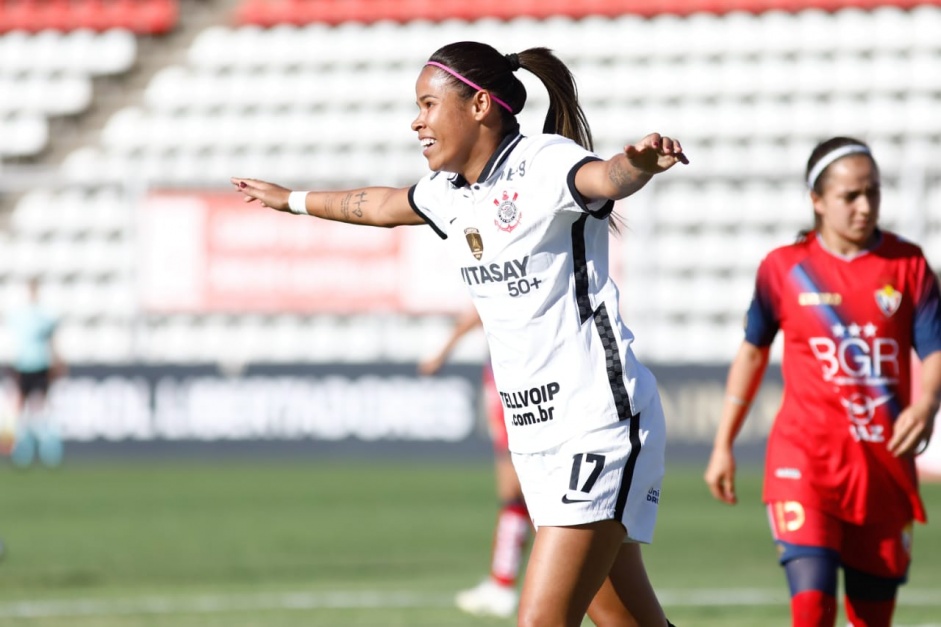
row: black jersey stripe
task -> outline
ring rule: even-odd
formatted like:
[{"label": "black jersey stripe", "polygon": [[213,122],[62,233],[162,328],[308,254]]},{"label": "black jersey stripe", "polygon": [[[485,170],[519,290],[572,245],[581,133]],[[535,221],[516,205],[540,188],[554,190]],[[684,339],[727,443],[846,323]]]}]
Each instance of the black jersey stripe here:
[{"label": "black jersey stripe", "polygon": [[599,219],[606,219],[612,212],[615,204],[613,200],[608,199],[602,206],[595,210],[590,209],[586,200],[578,190],[575,181],[577,173],[582,166],[593,161],[602,161],[599,157],[590,155],[582,159],[571,168],[567,176],[567,185],[570,193],[578,206],[585,212]]},{"label": "black jersey stripe", "polygon": [[628,420],[633,414],[630,398],[623,377],[623,370],[618,343],[615,335],[616,331],[612,325],[605,305],[603,302],[593,314],[595,326],[605,355],[605,365],[609,384],[613,397],[620,421]]},{"label": "black jersey stripe", "polygon": [[601,304],[592,316],[605,354],[607,376],[613,399],[620,421],[629,420],[629,438],[631,449],[623,474],[616,501],[615,515],[619,521],[622,517],[633,478],[636,462],[641,450],[641,443],[639,435],[639,422],[640,414],[633,412],[629,395],[624,380],[620,354],[613,327],[605,305]]},{"label": "black jersey stripe", "polygon": [[585,231],[588,214],[582,214],[572,226],[572,250],[576,305],[578,309],[581,325],[592,317],[592,309],[589,294],[589,283]]},{"label": "black jersey stripe", "polygon": [[641,450],[641,442],[639,434],[639,427],[640,413],[629,415],[630,424],[629,427],[629,439],[631,446],[631,451],[625,465],[623,474],[616,501],[615,512],[615,516],[617,520],[622,520],[629,492],[633,481],[633,477],[637,460]]},{"label": "black jersey stripe", "polygon": [[415,191],[417,186],[417,184],[410,187],[408,191],[408,200],[413,210],[417,214],[430,226],[441,239],[447,239],[447,234],[438,227],[418,206],[414,198]]}]

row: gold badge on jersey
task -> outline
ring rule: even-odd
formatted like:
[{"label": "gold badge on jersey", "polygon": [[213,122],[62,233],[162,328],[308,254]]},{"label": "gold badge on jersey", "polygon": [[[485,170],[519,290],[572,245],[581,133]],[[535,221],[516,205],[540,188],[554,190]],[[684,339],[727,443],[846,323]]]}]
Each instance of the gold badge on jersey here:
[{"label": "gold badge on jersey", "polygon": [[879,309],[888,317],[892,316],[900,307],[902,299],[902,293],[898,291],[890,284],[887,284],[880,289],[875,291],[874,295]]},{"label": "gold badge on jersey", "polygon": [[483,244],[481,236],[478,229],[471,227],[465,229],[465,236],[470,249],[473,255],[477,260],[481,259],[483,251]]}]

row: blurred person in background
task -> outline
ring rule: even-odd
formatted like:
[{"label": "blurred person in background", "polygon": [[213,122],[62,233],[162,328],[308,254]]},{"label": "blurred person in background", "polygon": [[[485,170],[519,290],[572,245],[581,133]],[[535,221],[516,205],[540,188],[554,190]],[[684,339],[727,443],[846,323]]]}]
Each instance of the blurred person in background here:
[{"label": "blurred person in background", "polygon": [[[755,293],[746,317],[745,338],[729,369],[721,419],[704,479],[717,500],[736,504],[734,443],[768,364],[770,346],[778,331],[783,332],[783,400],[767,442],[763,498],[790,590],[792,625],[830,627],[836,623],[838,569],[843,570],[847,619],[855,627],[886,627],[891,624],[899,585],[905,582],[911,558],[913,522],[926,522],[915,470],[915,455],[926,448],[941,398],[941,318],[938,283],[919,247],[879,227],[881,173],[868,146],[855,138],[834,137],[817,145],[810,157],[805,172],[815,219],[815,229],[801,233],[796,243],[770,251],[758,268]],[[912,398],[910,354],[913,348],[921,360],[920,393]]]},{"label": "blurred person in background", "polygon": [[[599,627],[665,627],[668,623],[643,565],[640,544],[652,542],[664,469],[665,423],[655,378],[633,355],[633,336],[619,317],[618,291],[608,275],[608,233],[614,202],[640,190],[653,176],[687,160],[678,141],[652,133],[606,161],[593,154],[591,136],[570,70],[547,48],[534,48],[506,55],[478,42],[457,42],[436,50],[419,74],[416,87],[417,116],[412,124],[432,172],[410,188],[371,187],[337,192],[293,191],[268,182],[243,178],[230,180],[246,199],[280,211],[370,226],[429,225],[447,244],[481,318],[500,395],[506,410],[509,448],[536,531],[519,602],[517,620],[519,627],[578,627],[587,613]],[[516,116],[524,106],[527,91],[514,73],[522,67],[538,77],[549,93],[550,105],[542,135],[523,137]]]},{"label": "blurred person in background", "polygon": [[13,405],[13,425],[12,438],[6,437],[8,453],[16,466],[28,466],[37,454],[42,463],[53,466],[61,462],[62,443],[48,410],[47,399],[50,384],[55,378],[65,375],[66,367],[56,350],[54,338],[57,322],[57,318],[39,303],[39,282],[37,278],[30,278],[27,283],[27,300],[23,305],[10,311],[7,316],[7,326],[14,346],[14,358],[12,364],[12,373],[16,387]]},{"label": "blurred person in background", "polygon": [[[513,467],[508,446],[508,437],[502,402],[493,377],[489,359],[483,368],[482,376],[484,408],[489,434],[493,443],[496,486],[499,509],[491,550],[490,575],[476,586],[458,593],[456,603],[459,608],[471,614],[504,617],[512,616],[518,604],[517,581],[525,549],[531,534],[531,524],[519,480]],[[447,340],[436,353],[419,364],[419,373],[428,376],[437,373],[443,366],[452,352],[464,336],[482,325],[476,309],[471,309],[458,318]]]}]

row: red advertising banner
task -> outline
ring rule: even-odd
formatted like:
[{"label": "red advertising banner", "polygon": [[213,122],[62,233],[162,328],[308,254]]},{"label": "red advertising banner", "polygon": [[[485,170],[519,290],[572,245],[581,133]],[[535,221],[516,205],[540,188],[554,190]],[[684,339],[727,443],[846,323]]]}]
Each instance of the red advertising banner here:
[{"label": "red advertising banner", "polygon": [[418,313],[460,311],[468,301],[455,273],[449,273],[439,259],[444,252],[430,228],[388,229],[355,226],[274,212],[255,204],[246,206],[236,194],[174,191],[150,193],[141,205],[138,224],[141,303],[145,310],[165,312],[279,312],[340,313],[383,311]]},{"label": "red advertising banner", "polygon": [[[139,292],[141,307],[146,311],[164,313],[351,313],[388,312],[409,314],[460,313],[471,305],[458,271],[446,257],[445,246],[429,226],[389,229],[357,226],[276,212],[256,204],[245,204],[237,193],[188,191],[157,191],[147,195],[140,206],[137,223]],[[610,273],[619,286],[622,281],[623,239],[612,236]]]}]

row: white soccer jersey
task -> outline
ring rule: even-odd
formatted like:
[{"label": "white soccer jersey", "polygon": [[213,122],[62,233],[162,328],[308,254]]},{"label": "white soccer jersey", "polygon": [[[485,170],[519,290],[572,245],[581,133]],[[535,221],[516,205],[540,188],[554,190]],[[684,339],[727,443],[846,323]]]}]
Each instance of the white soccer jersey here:
[{"label": "white soccer jersey", "polygon": [[586,203],[574,189],[575,172],[583,163],[599,158],[569,139],[556,135],[523,136],[513,133],[504,140],[485,167],[477,183],[469,185],[459,174],[431,173],[410,189],[411,205],[446,242],[478,311],[488,340],[495,379],[505,409],[510,451],[525,453],[547,450],[576,435],[628,418],[641,411],[657,393],[654,376],[636,360],[630,347],[633,337],[619,317],[617,289],[608,274],[608,218],[614,203],[608,200]]}]

